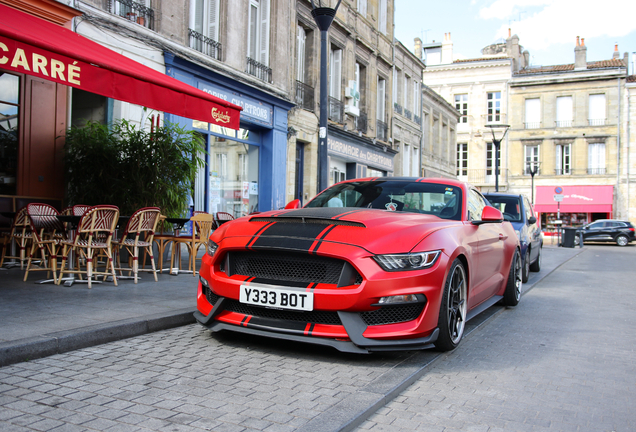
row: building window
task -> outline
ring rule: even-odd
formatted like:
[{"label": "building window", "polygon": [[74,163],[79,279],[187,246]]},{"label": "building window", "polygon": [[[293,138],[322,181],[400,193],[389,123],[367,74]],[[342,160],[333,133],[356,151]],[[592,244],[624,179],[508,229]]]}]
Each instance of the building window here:
[{"label": "building window", "polygon": [[385,106],[386,100],[385,102],[386,94],[386,80],[378,76],[377,85],[377,99],[376,116],[378,120],[385,121]]},{"label": "building window", "polygon": [[366,17],[367,13],[367,0],[358,0],[357,5],[357,10],[359,14],[365,17]]},{"label": "building window", "polygon": [[224,180],[227,179],[228,172],[227,161],[227,154],[225,153],[217,153],[216,156],[216,164],[215,169],[218,176],[219,177]]},{"label": "building window", "polygon": [[420,89],[421,83],[414,80],[413,85],[413,112],[415,117],[417,117],[413,120],[419,123],[416,119],[419,119],[421,115],[420,102],[420,95],[421,91]]},{"label": "building window", "polygon": [[457,171],[456,176],[468,176],[468,143],[457,143]]},{"label": "building window", "polygon": [[125,18],[131,21],[148,28],[154,31],[154,11],[151,7],[150,0],[131,1],[129,0],[110,0],[108,3],[110,12]]},{"label": "building window", "polygon": [[387,17],[388,13],[387,8],[387,0],[379,0],[379,31],[383,33],[383,34],[387,34]]},{"label": "building window", "polygon": [[606,174],[605,157],[605,143],[594,143],[588,145],[588,174],[595,175]]},{"label": "building window", "polygon": [[571,127],[573,119],[573,102],[571,96],[566,96],[562,97],[556,97],[556,127]]},{"label": "building window", "polygon": [[589,96],[589,101],[588,124],[591,126],[600,126],[605,125],[606,119],[606,107],[605,94],[595,94]]},{"label": "building window", "polygon": [[248,57],[264,66],[269,66],[269,25],[270,21],[269,4],[269,0],[250,0],[249,7],[248,51]]},{"label": "building window", "polygon": [[[486,176],[490,176],[494,175],[494,167],[495,169],[494,163],[496,150],[495,146],[491,143],[487,143],[486,156]],[[501,165],[500,163],[501,159],[499,156],[499,158],[497,166],[500,172]]]},{"label": "building window", "polygon": [[501,122],[501,92],[487,92],[487,122]]},{"label": "building window", "polygon": [[541,127],[541,103],[539,98],[534,98],[530,99],[525,99],[525,129],[536,129]]},{"label": "building window", "polygon": [[303,26],[298,25],[297,28],[297,75],[296,79],[301,82],[305,83],[305,71],[306,67],[305,63],[306,35],[306,31]]},{"label": "building window", "polygon": [[556,169],[555,174],[558,175],[567,175],[571,174],[571,144],[560,144],[556,146],[556,161],[555,165]]},{"label": "building window", "polygon": [[408,144],[404,144],[403,147],[403,175],[405,176],[409,176],[411,175],[410,170],[410,147]]},{"label": "building window", "polygon": [[468,109],[468,94],[459,94],[455,96],[455,109],[459,112],[461,116],[458,123],[467,123]]},{"label": "building window", "polygon": [[217,59],[221,59],[221,45],[219,42],[219,0],[195,0],[191,2],[189,35],[190,47],[198,51]]},{"label": "building window", "polygon": [[417,147],[413,147],[412,152],[413,150],[412,161],[412,166],[411,175],[414,176],[419,176],[421,175],[420,170],[420,155],[419,150]]},{"label": "building window", "polygon": [[525,145],[525,157],[524,170],[524,174],[529,175],[531,170],[536,166],[538,166],[539,162],[539,145]]},{"label": "building window", "polygon": [[5,72],[0,74],[0,186],[0,195],[15,195],[17,192],[16,184],[18,164],[19,115],[20,109],[20,77]]},{"label": "building window", "polygon": [[342,99],[341,98],[341,82],[342,60],[342,50],[337,48],[333,48],[330,52],[329,63],[329,96],[338,100]]}]

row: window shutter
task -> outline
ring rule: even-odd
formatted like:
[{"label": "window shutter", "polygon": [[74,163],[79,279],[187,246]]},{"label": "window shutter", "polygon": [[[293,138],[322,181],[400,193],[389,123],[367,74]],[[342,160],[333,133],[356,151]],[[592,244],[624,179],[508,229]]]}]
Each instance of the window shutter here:
[{"label": "window shutter", "polygon": [[219,41],[218,34],[219,10],[219,0],[208,0],[208,9],[209,7],[208,16],[208,23],[207,36],[215,41]]},{"label": "window shutter", "polygon": [[358,0],[358,10],[359,14],[365,17],[366,17],[367,13],[367,0]]},{"label": "window shutter", "polygon": [[298,26],[297,47],[297,80],[304,83],[305,81],[305,52],[306,34],[305,30],[302,26]]},{"label": "window shutter", "polygon": [[264,65],[269,66],[269,42],[270,36],[269,32],[270,16],[270,7],[269,0],[260,0],[260,5],[259,9],[260,15],[260,30],[259,37],[260,41],[259,54],[259,62]]},{"label": "window shutter", "polygon": [[330,87],[330,96],[336,99],[340,100],[341,94],[341,70],[342,54],[342,50],[336,49],[331,52],[331,72],[330,76],[331,80],[329,87]]},{"label": "window shutter", "polygon": [[393,103],[397,103],[398,98],[398,72],[396,68],[394,66],[393,71],[393,87],[392,85],[393,93],[393,98],[392,96]]},{"label": "window shutter", "polygon": [[387,0],[380,0],[379,9],[379,29],[382,33],[386,34],[387,32]]},{"label": "window shutter", "polygon": [[248,51],[248,57],[249,57],[255,60],[257,59],[257,46],[258,36],[257,38],[258,30],[258,8],[256,4],[250,3],[249,10],[249,28]]},{"label": "window shutter", "polygon": [[377,103],[377,112],[376,118],[384,122],[385,118],[385,91],[386,81],[383,79],[378,77]]},{"label": "window shutter", "polygon": [[403,175],[405,176],[409,176],[410,174],[410,147],[408,144],[404,144],[403,149]]}]

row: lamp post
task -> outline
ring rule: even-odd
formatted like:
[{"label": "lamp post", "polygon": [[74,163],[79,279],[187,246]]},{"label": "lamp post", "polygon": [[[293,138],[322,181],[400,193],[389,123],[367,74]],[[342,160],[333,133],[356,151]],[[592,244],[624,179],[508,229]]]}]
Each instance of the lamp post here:
[{"label": "lamp post", "polygon": [[538,171],[538,170],[540,163],[538,162],[528,162],[527,165],[527,170],[528,172],[531,176],[531,187],[532,203],[534,206],[534,178]]},{"label": "lamp post", "polygon": [[318,165],[318,192],[324,190],[328,185],[328,151],[327,144],[328,132],[327,128],[328,114],[328,75],[327,71],[328,37],[328,31],[330,26],[334,19],[341,0],[338,0],[335,8],[323,7],[322,0],[317,0],[318,6],[311,0],[312,9],[311,13],[321,33],[320,86],[320,107],[319,130]]},{"label": "lamp post", "polygon": [[[492,142],[495,147],[495,191],[498,192],[499,186],[499,178],[498,180],[499,172],[499,155],[500,145],[504,138],[507,132],[511,125],[499,124],[489,124],[484,126],[491,129],[492,134],[493,138]],[[497,139],[495,135],[495,129],[501,129],[504,128],[504,132],[501,138]]]}]

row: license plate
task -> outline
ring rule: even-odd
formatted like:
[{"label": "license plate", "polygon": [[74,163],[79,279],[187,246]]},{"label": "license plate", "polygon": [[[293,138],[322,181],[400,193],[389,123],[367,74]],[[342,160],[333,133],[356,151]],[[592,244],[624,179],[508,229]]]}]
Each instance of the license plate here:
[{"label": "license plate", "polygon": [[253,284],[244,284],[240,286],[240,296],[239,301],[242,303],[273,308],[306,311],[313,311],[313,293],[305,291],[304,289],[294,289],[251,283]]}]

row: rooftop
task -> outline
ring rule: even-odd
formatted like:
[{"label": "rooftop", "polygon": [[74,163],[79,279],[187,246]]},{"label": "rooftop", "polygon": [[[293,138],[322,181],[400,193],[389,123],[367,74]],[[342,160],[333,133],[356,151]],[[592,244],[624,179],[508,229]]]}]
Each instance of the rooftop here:
[{"label": "rooftop", "polygon": [[[575,66],[573,62],[572,64],[556,65],[549,66],[531,67],[519,70],[515,75],[521,75],[544,74],[566,72],[575,70]],[[622,59],[614,58],[614,59],[589,62],[587,64],[586,70],[596,69],[617,68],[626,67]]]}]

